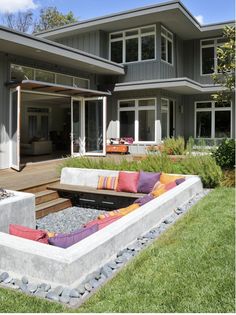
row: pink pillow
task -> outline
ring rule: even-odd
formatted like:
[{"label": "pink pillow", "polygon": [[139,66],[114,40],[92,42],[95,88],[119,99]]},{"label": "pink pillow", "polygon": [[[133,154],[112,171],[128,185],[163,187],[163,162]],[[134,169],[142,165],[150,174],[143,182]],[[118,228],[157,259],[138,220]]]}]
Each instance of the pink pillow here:
[{"label": "pink pillow", "polygon": [[119,173],[117,189],[115,189],[119,192],[128,192],[137,193],[138,184],[139,178],[139,172],[129,172],[131,173],[120,171]]},{"label": "pink pillow", "polygon": [[167,191],[177,186],[176,182],[174,181],[172,182],[171,182],[165,185],[165,187],[166,191]]},{"label": "pink pillow", "polygon": [[48,244],[48,237],[46,232],[42,230],[38,230],[14,224],[10,224],[9,227],[9,234],[27,239],[40,242],[43,243]]}]

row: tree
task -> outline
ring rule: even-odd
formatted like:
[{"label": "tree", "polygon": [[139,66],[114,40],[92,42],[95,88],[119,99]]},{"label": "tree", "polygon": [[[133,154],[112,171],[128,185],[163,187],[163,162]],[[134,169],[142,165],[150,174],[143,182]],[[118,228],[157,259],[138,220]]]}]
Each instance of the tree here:
[{"label": "tree", "polygon": [[218,62],[217,73],[213,74],[213,80],[215,84],[219,84],[225,88],[224,90],[212,95],[213,99],[218,102],[229,101],[232,99],[232,93],[235,89],[235,60],[236,62],[235,53],[235,27],[226,26],[223,32],[223,36],[226,40],[225,43],[218,47],[217,48],[217,56]]},{"label": "tree", "polygon": [[62,26],[68,24],[73,23],[78,21],[74,15],[73,12],[70,11],[66,14],[65,15],[58,11],[56,7],[46,7],[48,8],[41,9],[40,14],[39,20],[35,22],[34,31],[34,33],[48,30],[53,28]]},{"label": "tree", "polygon": [[29,10],[25,12],[19,12],[15,14],[11,13],[6,13],[3,18],[3,21],[6,26],[12,29],[23,32],[29,32],[31,28],[33,25],[33,12],[30,10]]}]

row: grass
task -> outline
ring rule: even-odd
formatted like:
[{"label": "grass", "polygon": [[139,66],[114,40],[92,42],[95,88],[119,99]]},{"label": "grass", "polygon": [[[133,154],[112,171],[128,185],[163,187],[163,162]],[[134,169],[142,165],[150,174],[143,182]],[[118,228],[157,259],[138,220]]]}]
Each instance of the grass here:
[{"label": "grass", "polygon": [[[235,190],[231,188],[217,188],[197,204],[180,220],[148,248],[138,256],[121,272],[105,286],[100,290],[79,309],[72,311],[76,312],[174,312],[235,312],[235,278],[234,269],[235,257],[234,249],[235,245],[234,232],[234,207],[235,203],[234,196]],[[0,312],[70,312],[66,309],[59,305],[26,296],[16,292],[0,289]]]}]

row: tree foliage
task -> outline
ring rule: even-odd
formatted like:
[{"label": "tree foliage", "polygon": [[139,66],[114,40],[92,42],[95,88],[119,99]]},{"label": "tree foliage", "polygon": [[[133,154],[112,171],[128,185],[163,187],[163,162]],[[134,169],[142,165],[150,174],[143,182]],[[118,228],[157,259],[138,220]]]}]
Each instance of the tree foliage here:
[{"label": "tree foliage", "polygon": [[213,74],[213,80],[215,84],[219,84],[224,87],[224,90],[212,95],[213,99],[218,102],[230,101],[232,97],[232,93],[235,89],[235,60],[236,62],[235,55],[235,26],[226,26],[223,32],[223,36],[226,40],[226,42],[217,48],[217,56],[218,62],[217,73]]},{"label": "tree foliage", "polygon": [[49,7],[41,9],[40,14],[39,20],[35,22],[34,29],[34,33],[44,31],[61,26],[72,23],[77,22],[77,20],[72,11],[70,11],[66,14],[64,14],[60,13],[56,7]]},{"label": "tree foliage", "polygon": [[21,12],[21,11],[15,14],[11,13],[6,13],[3,18],[3,21],[6,26],[12,29],[23,32],[29,32],[32,27],[33,23],[33,12],[30,10],[25,11],[27,12]]}]

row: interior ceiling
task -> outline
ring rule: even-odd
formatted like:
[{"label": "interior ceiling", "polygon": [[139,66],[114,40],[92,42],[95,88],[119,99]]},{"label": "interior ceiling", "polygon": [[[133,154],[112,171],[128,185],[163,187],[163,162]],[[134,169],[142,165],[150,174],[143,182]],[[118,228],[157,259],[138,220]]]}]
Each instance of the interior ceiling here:
[{"label": "interior ceiling", "polygon": [[22,104],[43,105],[56,105],[62,107],[66,107],[70,106],[70,98],[59,96],[52,96],[40,94],[30,93],[24,93],[23,91],[22,95],[22,99],[21,97]]}]

